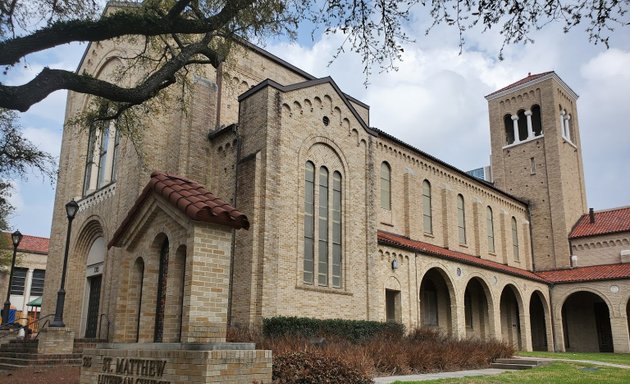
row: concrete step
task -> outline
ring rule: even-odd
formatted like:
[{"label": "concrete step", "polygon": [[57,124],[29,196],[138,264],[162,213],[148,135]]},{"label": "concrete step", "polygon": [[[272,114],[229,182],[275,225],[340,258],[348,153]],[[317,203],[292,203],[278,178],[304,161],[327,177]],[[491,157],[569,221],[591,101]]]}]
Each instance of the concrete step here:
[{"label": "concrete step", "polygon": [[510,358],[505,358],[501,359],[495,359],[494,362],[498,363],[515,364],[519,364],[535,366],[541,365],[542,363],[541,361],[532,359]]},{"label": "concrete step", "polygon": [[520,370],[531,369],[535,367],[539,366],[543,364],[543,362],[536,360],[531,359],[509,358],[505,358],[503,359],[497,359],[491,364],[491,368],[501,369],[516,370]]},{"label": "concrete step", "polygon": [[27,367],[57,366],[80,366],[81,362],[81,359],[73,358],[69,357],[65,358],[58,357],[60,358],[37,359],[35,360],[30,359],[10,358],[2,357],[4,358],[0,358],[0,369],[11,369]]},{"label": "concrete step", "polygon": [[21,365],[16,365],[5,363],[0,363],[0,370],[4,370],[7,371],[19,369],[25,367]]},{"label": "concrete step", "polygon": [[46,360],[69,359],[67,358],[76,359],[81,359],[82,355],[74,353],[72,354],[49,354],[25,353],[12,353],[2,352],[0,355],[0,359],[5,358],[15,358],[19,359],[36,361],[39,360]]}]

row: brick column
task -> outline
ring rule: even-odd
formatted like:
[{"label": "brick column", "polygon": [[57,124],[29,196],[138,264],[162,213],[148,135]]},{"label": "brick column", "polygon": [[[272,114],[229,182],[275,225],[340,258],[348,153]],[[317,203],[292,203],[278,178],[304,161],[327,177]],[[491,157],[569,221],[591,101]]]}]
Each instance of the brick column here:
[{"label": "brick column", "polygon": [[[33,269],[29,268],[27,272],[26,278],[23,295],[22,317],[26,319],[28,316],[28,310],[27,305],[30,300],[30,294],[32,283],[33,273]],[[27,324],[27,320],[23,320],[23,324]]]},{"label": "brick column", "polygon": [[520,310],[520,322],[521,330],[520,328],[521,347],[523,351],[532,351],[533,349],[532,345],[531,326],[531,320],[529,306],[523,299],[523,307],[521,312]]},{"label": "brick column", "polygon": [[630,353],[630,340],[628,328],[628,319],[626,314],[623,313],[617,316],[612,316],[610,320],[613,339],[614,353]]},{"label": "brick column", "polygon": [[199,226],[194,227],[193,245],[187,256],[191,259],[187,266],[190,267],[190,288],[188,288],[189,296],[185,297],[184,308],[189,311],[183,314],[182,325],[182,342],[193,343],[224,342],[226,333],[227,321],[227,311],[229,284],[232,229],[215,225]]}]

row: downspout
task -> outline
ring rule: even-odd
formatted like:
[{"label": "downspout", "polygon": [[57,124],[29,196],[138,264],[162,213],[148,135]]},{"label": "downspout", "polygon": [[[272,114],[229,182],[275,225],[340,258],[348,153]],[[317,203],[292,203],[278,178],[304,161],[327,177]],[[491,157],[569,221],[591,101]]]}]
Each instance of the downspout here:
[{"label": "downspout", "polygon": [[[236,229],[232,229],[232,233],[230,263],[230,270],[229,285],[227,323],[229,327],[231,325],[232,315],[233,290],[234,274],[235,245],[236,239]],[[238,126],[234,126],[233,131],[236,136],[236,142],[237,140],[236,148],[235,171],[234,176],[233,199],[233,206],[237,207],[239,165],[241,158],[242,140],[240,135],[238,132]],[[240,115],[240,102],[239,104],[239,117]]]},{"label": "downspout", "polygon": [[536,271],[535,252],[534,250],[533,235],[532,229],[533,225],[532,220],[531,211],[529,208],[529,203],[528,201],[527,209],[529,225],[529,231],[530,235],[529,239],[530,241],[531,257],[532,267],[532,271]]},{"label": "downspout", "polygon": [[[217,129],[221,127],[221,114],[222,96],[223,62],[222,62],[217,66],[216,77],[217,90],[216,117],[215,125],[214,129]],[[240,111],[240,105],[239,107],[239,113]]]}]

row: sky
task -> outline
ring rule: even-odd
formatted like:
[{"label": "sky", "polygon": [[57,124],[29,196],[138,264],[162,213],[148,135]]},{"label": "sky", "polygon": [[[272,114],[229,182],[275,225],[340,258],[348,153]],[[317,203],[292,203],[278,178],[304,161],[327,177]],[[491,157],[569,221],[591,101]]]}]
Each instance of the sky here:
[{"label": "sky", "polygon": [[[311,37],[310,28],[302,28],[297,41],[278,39],[265,43],[264,48],[285,60],[318,77],[331,76],[344,92],[370,105],[370,124],[462,170],[469,170],[489,164],[490,148],[487,103],[484,96],[528,75],[553,70],[580,96],[577,103],[588,205],[598,210],[630,205],[630,120],[627,112],[630,106],[630,27],[620,28],[611,34],[610,47],[590,44],[582,26],[565,35],[559,25],[549,25],[532,35],[534,43],[511,45],[504,50],[504,60],[498,60],[502,37],[492,30],[486,34],[474,29],[465,34],[466,44],[460,54],[457,31],[441,26],[425,36],[428,20],[420,7],[408,27],[409,34],[417,40],[404,47],[403,60],[398,64],[398,70],[381,73],[376,71],[370,76],[366,87],[360,58],[348,52],[330,63],[343,38],[340,34]],[[48,237],[50,233],[55,186],[35,173],[25,180],[14,180],[15,189],[11,200],[17,209],[10,219],[11,226],[25,234]],[[24,136],[58,158],[64,119],[66,91],[57,91],[21,115]],[[74,43],[29,56],[26,63],[0,76],[0,82],[7,84],[21,84],[29,80],[45,66],[75,70],[86,46]]]}]

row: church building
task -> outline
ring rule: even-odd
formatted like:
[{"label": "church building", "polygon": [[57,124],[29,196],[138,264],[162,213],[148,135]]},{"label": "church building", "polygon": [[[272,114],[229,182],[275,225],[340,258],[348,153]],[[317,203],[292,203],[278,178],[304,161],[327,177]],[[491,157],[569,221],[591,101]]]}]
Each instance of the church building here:
[{"label": "church building", "polygon": [[[585,191],[576,93],[554,72],[532,74],[487,96],[491,139],[491,181],[476,178],[389,134],[387,128],[370,126],[370,106],[343,92],[331,77],[317,78],[254,45],[243,43],[232,49],[230,59],[216,69],[209,67],[191,77],[190,84],[169,90],[173,97],[155,113],[148,114],[135,141],[114,122],[105,127],[67,125],[64,130],[42,309],[43,314],[54,313],[61,276],[67,227],[64,205],[73,199],[80,205],[70,235],[64,321],[77,338],[124,342],[205,342],[225,339],[225,325],[254,327],[274,315],[401,322],[409,329],[431,327],[457,338],[501,339],[522,350],[630,352],[630,207],[588,212]],[[112,81],[133,49],[130,42],[108,41],[90,43],[77,71]],[[65,120],[70,121],[90,107],[91,96],[69,92]]]}]

